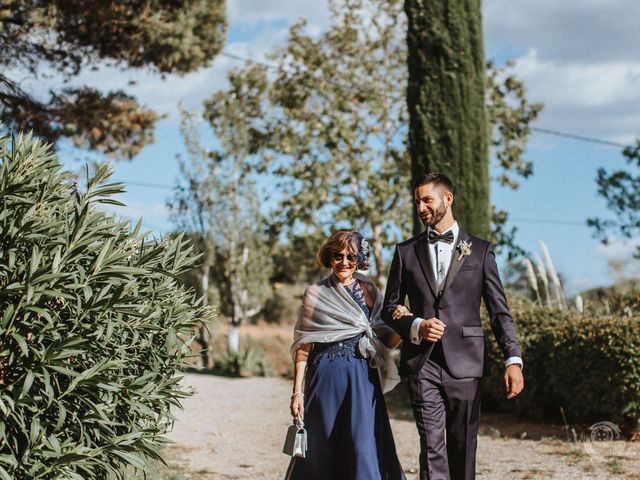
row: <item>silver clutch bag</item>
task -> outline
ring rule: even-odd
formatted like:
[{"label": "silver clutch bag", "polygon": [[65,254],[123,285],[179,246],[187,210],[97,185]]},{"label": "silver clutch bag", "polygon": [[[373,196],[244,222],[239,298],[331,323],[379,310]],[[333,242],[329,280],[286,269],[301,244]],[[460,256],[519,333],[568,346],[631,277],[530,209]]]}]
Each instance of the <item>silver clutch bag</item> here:
[{"label": "silver clutch bag", "polygon": [[282,452],[290,456],[295,456],[305,458],[307,449],[307,433],[304,427],[304,422],[297,417],[295,417],[292,425],[288,428]]}]

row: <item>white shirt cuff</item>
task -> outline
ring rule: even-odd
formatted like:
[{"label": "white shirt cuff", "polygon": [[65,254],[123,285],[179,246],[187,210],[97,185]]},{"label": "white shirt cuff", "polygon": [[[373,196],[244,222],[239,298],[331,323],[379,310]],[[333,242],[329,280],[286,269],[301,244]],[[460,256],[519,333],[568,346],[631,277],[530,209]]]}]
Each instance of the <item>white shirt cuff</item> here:
[{"label": "white shirt cuff", "polygon": [[507,359],[505,362],[505,368],[512,364],[519,364],[522,369],[523,365],[523,362],[521,358],[517,356],[513,356],[508,358]]},{"label": "white shirt cuff", "polygon": [[416,317],[413,322],[411,326],[410,331],[411,343],[418,345],[421,343],[421,339],[419,333],[419,329],[421,321],[422,323],[423,318],[419,317]]}]

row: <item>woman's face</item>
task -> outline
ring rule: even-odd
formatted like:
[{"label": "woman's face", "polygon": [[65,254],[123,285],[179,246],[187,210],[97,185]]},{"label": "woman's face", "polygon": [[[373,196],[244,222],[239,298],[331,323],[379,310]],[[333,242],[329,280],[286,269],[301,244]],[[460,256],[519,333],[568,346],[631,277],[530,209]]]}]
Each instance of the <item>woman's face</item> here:
[{"label": "woman's face", "polygon": [[334,274],[340,282],[350,281],[357,267],[357,255],[350,251],[350,250],[346,248],[339,252],[333,252],[331,259],[331,267]]}]

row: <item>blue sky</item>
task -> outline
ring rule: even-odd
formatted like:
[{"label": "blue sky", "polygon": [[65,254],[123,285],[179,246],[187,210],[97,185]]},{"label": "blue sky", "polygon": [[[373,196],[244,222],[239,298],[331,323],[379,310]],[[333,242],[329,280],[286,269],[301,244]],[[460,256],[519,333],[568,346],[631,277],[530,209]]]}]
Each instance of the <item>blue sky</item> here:
[{"label": "blue sky", "polygon": [[[522,2],[510,0],[486,0],[483,7],[486,56],[501,62],[508,58],[516,61],[515,73],[527,84],[529,101],[542,101],[547,106],[535,126],[629,144],[640,132],[640,35],[636,21],[640,16],[640,3],[633,0],[579,0]],[[602,166],[611,169],[625,167],[619,149],[540,133],[533,133],[525,157],[534,161],[534,175],[515,192],[494,185],[491,198],[499,208],[506,209],[518,229],[517,240],[526,250],[539,253],[538,240],[544,240],[569,293],[640,274],[640,262],[630,259],[638,239],[626,242],[615,239],[606,248],[594,240],[584,222],[591,216],[607,216],[604,201],[597,197],[595,178],[597,169]],[[199,108],[205,98],[225,85],[224,74],[239,62],[225,56],[218,56],[210,67],[186,76],[169,76],[164,80],[148,71],[120,71],[104,68],[83,75],[73,83],[86,83],[105,90],[122,88],[137,96],[141,102],[169,116],[157,125],[155,144],[146,147],[132,162],[117,162],[114,178],[129,181],[128,193],[121,198],[128,206],[117,213],[131,218],[143,217],[145,226],[156,231],[167,231],[171,229],[165,204],[178,175],[176,155],[184,151],[178,129],[177,112],[180,100],[189,108]],[[328,23],[329,18],[325,3],[293,0],[228,0],[229,34],[225,52],[258,59],[286,38],[287,27],[301,15],[307,18],[311,32],[321,33]],[[60,156],[75,168],[86,155],[68,146],[63,146]],[[613,273],[607,262],[612,260],[623,261],[626,269]],[[135,80],[137,85],[127,86],[128,80]]]}]

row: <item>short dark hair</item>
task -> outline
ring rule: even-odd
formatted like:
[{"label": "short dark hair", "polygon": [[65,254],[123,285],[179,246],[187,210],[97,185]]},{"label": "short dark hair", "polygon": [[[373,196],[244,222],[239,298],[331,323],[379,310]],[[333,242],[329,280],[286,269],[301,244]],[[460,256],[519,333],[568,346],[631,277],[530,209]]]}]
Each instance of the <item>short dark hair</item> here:
[{"label": "short dark hair", "polygon": [[369,262],[369,249],[362,235],[357,231],[349,229],[342,229],[334,232],[321,247],[315,256],[320,265],[327,268],[331,268],[331,258],[334,253],[338,253],[345,249],[358,256],[357,269],[362,270],[366,270],[370,267]]},{"label": "short dark hair", "polygon": [[435,172],[424,174],[415,180],[413,186],[414,192],[418,187],[429,184],[433,184],[435,188],[440,191],[445,190],[453,194],[454,190],[453,185],[450,179],[445,175],[441,173]]}]

